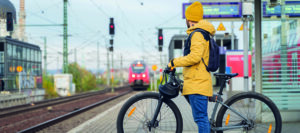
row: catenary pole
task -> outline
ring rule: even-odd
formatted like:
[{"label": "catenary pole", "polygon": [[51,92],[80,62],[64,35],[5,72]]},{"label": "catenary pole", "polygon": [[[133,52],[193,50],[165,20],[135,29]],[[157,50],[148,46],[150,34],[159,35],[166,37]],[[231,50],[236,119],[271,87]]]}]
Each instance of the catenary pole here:
[{"label": "catenary pole", "polygon": [[68,21],[67,16],[68,18],[67,12],[68,0],[64,0],[64,6],[63,11],[64,13],[63,18],[64,22],[63,23],[63,32],[64,30],[63,37],[63,73],[68,73]]},{"label": "catenary pole", "polygon": [[111,55],[111,92],[114,93],[114,66],[113,61],[114,63],[113,54],[114,54],[112,50]]},{"label": "catenary pole", "polygon": [[44,74],[47,75],[47,39],[48,38],[44,37]]},{"label": "catenary pole", "polygon": [[74,54],[75,58],[74,56],[74,62],[77,63],[77,48],[75,48],[74,50]]},{"label": "catenary pole", "polygon": [[97,42],[97,74],[96,79],[98,77],[100,72],[99,73],[100,65],[100,60],[99,47],[99,42]]},{"label": "catenary pole", "polygon": [[123,78],[123,68],[122,70],[123,64],[123,56],[121,55],[120,69],[120,74],[121,86],[123,86],[123,81],[124,83]]},{"label": "catenary pole", "polygon": [[107,75],[106,73],[107,77],[107,86],[111,85],[110,84],[110,69],[109,56],[109,48],[107,48],[107,71],[106,69]]},{"label": "catenary pole", "polygon": [[234,23],[232,20],[231,25],[231,50],[234,50]]},{"label": "catenary pole", "polygon": [[244,18],[243,23],[243,34],[244,50],[244,87],[245,91],[249,91],[248,86],[248,70],[249,72],[248,67],[248,50],[249,45],[248,42],[249,44],[248,37],[248,22],[246,18]]}]

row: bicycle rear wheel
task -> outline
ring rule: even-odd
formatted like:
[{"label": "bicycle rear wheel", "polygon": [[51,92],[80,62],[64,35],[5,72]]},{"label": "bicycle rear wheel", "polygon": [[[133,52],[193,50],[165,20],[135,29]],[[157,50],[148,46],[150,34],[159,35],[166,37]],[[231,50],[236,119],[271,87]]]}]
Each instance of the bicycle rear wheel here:
[{"label": "bicycle rear wheel", "polygon": [[171,100],[165,99],[163,102],[161,109],[157,118],[156,127],[154,128],[152,127],[150,131],[148,126],[153,117],[156,108],[159,100],[159,94],[152,92],[145,92],[132,97],[124,104],[119,113],[117,120],[117,129],[118,133],[144,133],[153,132],[158,133],[162,132],[167,133],[181,133],[183,129],[182,118],[181,114],[177,106]]},{"label": "bicycle rear wheel", "polygon": [[[226,105],[232,108],[242,115],[242,116],[246,117],[249,121],[244,119],[233,111],[224,106],[221,107],[218,113],[216,122],[216,126],[226,128],[234,126],[241,126],[243,125],[248,127],[234,129],[228,131],[233,133],[236,132],[259,133],[280,133],[282,125],[281,116],[279,111],[275,104],[267,97],[261,94],[252,92],[244,92],[246,93],[241,93],[234,96],[229,99],[225,102]],[[219,131],[216,133],[222,133],[227,131]]]}]

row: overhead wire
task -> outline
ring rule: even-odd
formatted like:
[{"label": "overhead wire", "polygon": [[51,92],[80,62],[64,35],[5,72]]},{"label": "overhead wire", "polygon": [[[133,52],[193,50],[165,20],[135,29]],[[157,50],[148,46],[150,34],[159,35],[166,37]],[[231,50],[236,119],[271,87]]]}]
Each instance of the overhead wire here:
[{"label": "overhead wire", "polygon": [[93,5],[104,15],[107,17],[110,17],[98,4],[93,1],[95,0],[89,0],[92,4]]},{"label": "overhead wire", "polygon": [[87,24],[80,19],[77,18],[78,14],[74,11],[72,7],[70,6],[69,10],[70,9],[71,10],[70,14],[75,14],[73,15],[75,16],[71,15],[72,16],[78,21],[75,22],[80,22],[79,26],[80,24],[80,26],[84,26],[85,29],[93,32],[97,32],[93,30],[95,29],[90,28]]},{"label": "overhead wire", "polygon": [[[80,49],[86,46],[87,45],[83,45],[90,42],[91,42],[93,38],[98,37],[98,35],[102,32],[100,31],[96,32],[93,36],[91,36],[87,39],[82,42],[80,47],[79,45],[77,48],[78,49]],[[97,40],[100,38],[96,38]]]},{"label": "overhead wire", "polygon": [[[122,8],[119,4],[120,3],[116,2],[118,9],[120,10],[123,15],[121,16],[124,16],[126,21],[130,24],[128,25],[132,27],[130,28],[136,30],[136,27],[134,26],[133,25],[129,20],[127,16],[124,12]],[[146,51],[147,54],[149,55],[150,52],[147,50],[145,50],[145,45],[139,44],[137,43],[135,43],[141,46],[141,50]],[[139,34],[137,35],[143,38],[142,40],[143,42],[141,43],[146,43],[145,38],[145,37]],[[146,45],[147,46],[151,48],[152,49],[153,48],[154,50],[158,50],[154,48],[156,47],[151,47],[150,45]],[[136,33],[138,32],[133,32]],[[127,35],[129,34],[124,34]]]},{"label": "overhead wire", "polygon": [[[123,37],[127,39],[131,38],[132,39],[128,41],[134,42],[136,45],[141,45],[135,41],[132,37],[128,35],[127,31],[123,30],[120,26],[119,28],[120,30],[123,34],[124,35],[128,37]],[[109,17],[109,15],[107,15],[107,13],[98,5],[92,0],[89,0],[101,13],[107,17]],[[117,5],[122,13],[126,20],[129,24],[129,25],[133,27],[134,30],[135,28],[128,19],[126,15],[118,3],[117,4]],[[145,52],[149,54],[151,52],[147,51]]]},{"label": "overhead wire", "polygon": [[[35,16],[48,22],[51,24],[52,24],[56,25],[57,23],[51,20],[50,19],[43,16],[39,15],[39,13],[30,12],[30,10],[28,13],[33,15],[34,16]],[[61,4],[63,2],[58,2],[56,3],[51,5],[42,11],[45,11],[53,7]],[[63,31],[59,31],[52,29],[54,30],[44,27],[42,28],[44,29],[51,30],[57,32],[61,32]],[[51,27],[54,28],[59,28],[57,27]],[[79,33],[75,33],[73,34],[78,34]],[[70,27],[72,27],[71,24]],[[71,16],[72,16],[72,15],[68,15]],[[72,12],[70,13],[72,14]],[[79,20],[78,18],[77,20]],[[70,33],[72,34],[74,33]]]}]

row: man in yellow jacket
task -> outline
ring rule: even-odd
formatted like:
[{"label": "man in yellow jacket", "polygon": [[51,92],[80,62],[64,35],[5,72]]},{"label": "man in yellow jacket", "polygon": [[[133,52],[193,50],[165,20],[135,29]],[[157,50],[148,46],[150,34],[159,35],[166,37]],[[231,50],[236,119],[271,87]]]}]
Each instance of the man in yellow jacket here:
[{"label": "man in yellow jacket", "polygon": [[[206,67],[203,63],[208,64],[209,56],[209,40],[206,40],[201,32],[195,32],[191,37],[190,45],[186,42],[184,50],[184,56],[173,59],[168,65],[168,67],[183,67],[183,73],[184,81],[183,90],[182,94],[189,97],[188,98],[192,109],[194,120],[197,124],[199,133],[210,133],[210,126],[208,118],[207,111],[208,97],[212,96],[213,92],[212,85],[211,74],[206,69]],[[203,8],[201,2],[195,2],[187,8],[185,13],[187,26],[188,27],[187,34],[189,35],[196,29],[201,29],[207,31],[211,35],[215,35],[215,29],[213,25],[209,22],[203,19]],[[202,60],[203,57],[204,63]]]}]

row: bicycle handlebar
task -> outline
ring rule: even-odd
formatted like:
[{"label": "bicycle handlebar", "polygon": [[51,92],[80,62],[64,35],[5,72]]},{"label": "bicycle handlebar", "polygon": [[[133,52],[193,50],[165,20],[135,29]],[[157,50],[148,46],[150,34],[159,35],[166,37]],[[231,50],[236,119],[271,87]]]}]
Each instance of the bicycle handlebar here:
[{"label": "bicycle handlebar", "polygon": [[183,83],[183,80],[180,79],[176,77],[176,73],[175,75],[176,69],[175,68],[171,69],[171,72],[167,67],[163,72],[164,74],[168,74],[169,76],[170,82],[174,82],[180,85]]}]

